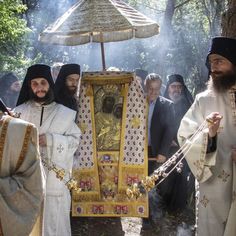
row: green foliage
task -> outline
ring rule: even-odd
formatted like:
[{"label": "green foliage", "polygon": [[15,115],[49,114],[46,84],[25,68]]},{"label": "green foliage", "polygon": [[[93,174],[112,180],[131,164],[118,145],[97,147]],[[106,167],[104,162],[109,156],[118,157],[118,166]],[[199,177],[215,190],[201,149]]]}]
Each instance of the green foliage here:
[{"label": "green foliage", "polygon": [[0,10],[1,14],[0,15],[0,70],[9,70],[13,68],[20,67],[26,63],[27,63],[24,54],[24,50],[26,46],[26,34],[29,30],[26,25],[26,21],[21,17],[26,8],[19,0],[2,0],[0,3]]},{"label": "green foliage", "polygon": [[186,81],[190,88],[191,88],[194,95],[198,92],[204,89],[205,83],[207,80],[208,72],[205,66],[205,61],[209,46],[211,37],[218,35],[220,35],[220,19],[221,15],[225,9],[225,1],[217,1],[200,0],[196,1],[190,1],[178,8],[176,8],[174,17],[173,22],[173,26],[175,38],[174,39],[173,45],[175,45],[174,60],[173,62],[176,62],[176,65],[182,68],[182,73],[186,79]]},{"label": "green foliage", "polygon": [[146,69],[150,72],[156,72],[160,74],[165,82],[167,74],[178,73],[182,74],[189,87],[194,95],[204,88],[206,80],[207,80],[208,72],[205,66],[205,61],[211,37],[219,35],[221,30],[220,23],[221,15],[225,10],[227,1],[225,0],[220,1],[216,0],[176,0],[174,16],[171,20],[170,18],[171,24],[169,28],[165,28],[164,13],[168,13],[165,7],[170,0],[160,1],[130,0],[129,2],[143,12],[149,12],[148,16],[152,16],[161,26],[160,35],[157,40],[153,40],[139,48],[137,52],[140,58],[140,67]]}]

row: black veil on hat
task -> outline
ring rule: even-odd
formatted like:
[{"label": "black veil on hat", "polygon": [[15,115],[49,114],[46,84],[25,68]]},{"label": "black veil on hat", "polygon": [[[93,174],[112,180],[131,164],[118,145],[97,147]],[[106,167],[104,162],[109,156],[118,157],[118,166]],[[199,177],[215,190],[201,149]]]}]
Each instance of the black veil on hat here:
[{"label": "black veil on hat", "polygon": [[173,82],[178,82],[182,84],[183,88],[183,94],[185,98],[189,104],[190,106],[193,102],[193,98],[190,92],[186,86],[184,82],[184,80],[182,76],[178,74],[171,74],[173,75],[168,75],[167,78],[168,81],[167,82],[166,89],[164,93],[164,97],[168,99],[170,99],[168,91],[170,84],[175,83]]},{"label": "black veil on hat", "polygon": [[0,80],[0,84],[1,88],[2,86],[6,89],[10,87],[12,83],[13,83],[19,80],[19,78],[12,72],[6,72],[1,78]]},{"label": "black veil on hat", "polygon": [[59,73],[55,83],[55,91],[59,91],[60,89],[64,87],[66,78],[68,75],[75,74],[79,74],[80,76],[80,65],[76,64],[64,64],[66,65],[62,65]]},{"label": "black veil on hat", "polygon": [[29,83],[32,79],[39,78],[43,78],[47,80],[49,84],[50,88],[52,88],[53,90],[54,84],[51,74],[51,70],[49,66],[44,64],[36,64],[31,66],[27,69],[27,72],[21,88],[17,103],[17,106],[29,100],[30,98],[30,83]]},{"label": "black veil on hat", "polygon": [[66,77],[72,74],[76,74],[80,75],[80,65],[78,64],[66,64],[61,67],[61,68],[55,83],[54,91],[55,97],[56,102],[57,102],[74,110],[77,110],[77,103],[75,98],[71,96],[68,95],[66,91],[66,87],[65,83],[66,81]]},{"label": "black veil on hat", "polygon": [[5,92],[9,89],[12,84],[13,83],[19,80],[19,79],[14,73],[10,72],[6,72],[0,79],[0,96],[4,94],[5,94]]},{"label": "black veil on hat", "polygon": [[217,54],[222,56],[229,60],[230,62],[236,66],[236,39],[225,37],[216,37],[212,39],[212,43],[207,55],[206,61],[206,65],[210,70],[209,59],[209,55],[212,54]]}]

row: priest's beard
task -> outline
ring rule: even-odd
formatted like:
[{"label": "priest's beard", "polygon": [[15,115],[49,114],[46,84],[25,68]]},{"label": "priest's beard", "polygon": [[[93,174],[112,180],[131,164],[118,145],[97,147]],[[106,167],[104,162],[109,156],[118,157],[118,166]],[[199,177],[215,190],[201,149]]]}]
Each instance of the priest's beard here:
[{"label": "priest's beard", "polygon": [[171,96],[169,95],[170,98],[173,102],[174,103],[176,104],[177,103],[184,98],[183,94],[175,93],[174,92]]},{"label": "priest's beard", "polygon": [[221,72],[211,73],[210,80],[208,83],[208,88],[210,89],[214,89],[216,92],[221,93],[222,93],[228,90],[234,85],[236,84],[236,68],[235,66],[232,70],[226,73]]},{"label": "priest's beard", "polygon": [[64,92],[67,96],[71,97],[75,96],[75,95],[77,91],[77,87],[75,86],[69,86],[71,87],[65,86],[65,88]]},{"label": "priest's beard", "polygon": [[31,88],[30,91],[30,99],[38,103],[45,104],[43,105],[49,104],[54,101],[54,96],[53,91],[50,87],[49,89],[46,93],[44,97],[39,97],[34,93],[33,92]]}]

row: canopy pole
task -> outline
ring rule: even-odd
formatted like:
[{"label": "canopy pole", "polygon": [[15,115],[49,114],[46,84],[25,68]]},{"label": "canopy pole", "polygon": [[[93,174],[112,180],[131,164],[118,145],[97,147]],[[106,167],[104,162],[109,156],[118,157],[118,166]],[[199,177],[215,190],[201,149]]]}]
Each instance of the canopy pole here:
[{"label": "canopy pole", "polygon": [[101,44],[101,49],[102,61],[103,71],[106,71],[105,57],[104,43],[102,41],[101,43],[100,46]]}]

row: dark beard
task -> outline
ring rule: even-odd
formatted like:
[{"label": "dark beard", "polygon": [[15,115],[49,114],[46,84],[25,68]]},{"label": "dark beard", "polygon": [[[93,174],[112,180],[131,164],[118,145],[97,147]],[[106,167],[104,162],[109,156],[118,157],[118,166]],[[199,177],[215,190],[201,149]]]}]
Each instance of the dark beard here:
[{"label": "dark beard", "polygon": [[213,88],[216,92],[221,93],[222,93],[228,90],[234,85],[236,84],[236,70],[235,68],[232,72],[221,74],[223,75],[219,75],[216,77],[215,78],[214,73],[212,74],[210,80],[208,84],[208,88]]},{"label": "dark beard", "polygon": [[30,99],[38,103],[44,104],[47,105],[45,104],[50,104],[53,100],[54,102],[54,98],[53,91],[50,87],[47,93],[46,93],[44,97],[41,97],[43,98],[37,96],[37,95],[33,93],[32,89],[30,89]]},{"label": "dark beard", "polygon": [[64,91],[65,95],[69,96],[67,97],[71,97],[75,96],[75,95],[77,91],[77,87],[73,88],[75,89],[70,89],[66,86],[65,85],[65,90]]}]

